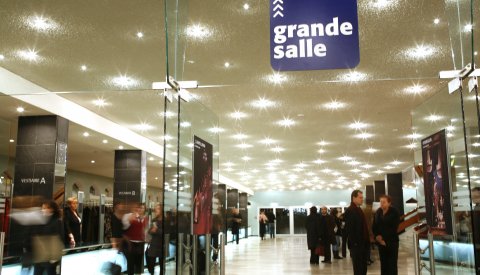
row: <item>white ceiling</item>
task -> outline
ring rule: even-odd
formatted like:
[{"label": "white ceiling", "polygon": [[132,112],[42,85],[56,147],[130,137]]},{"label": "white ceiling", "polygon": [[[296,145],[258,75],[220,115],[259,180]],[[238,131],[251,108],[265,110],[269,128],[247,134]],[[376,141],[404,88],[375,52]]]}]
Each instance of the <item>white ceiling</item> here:
[{"label": "white ceiling", "polygon": [[[180,34],[178,47],[171,46],[170,65],[177,70],[177,80],[197,80],[201,87],[194,92],[200,102],[212,110],[220,122],[209,127],[220,127],[220,174],[256,190],[275,189],[292,190],[296,189],[349,188],[371,183],[388,172],[399,172],[411,165],[413,160],[412,142],[418,145],[418,139],[407,138],[412,134],[411,111],[447,84],[436,76],[440,70],[453,69],[449,30],[444,0],[390,0],[390,5],[382,6],[376,1],[359,0],[359,14],[361,62],[354,70],[283,72],[278,76],[284,82],[272,83],[269,78],[274,74],[269,63],[269,1],[249,1],[193,0],[188,3],[188,16],[183,18],[186,24],[179,26]],[[163,2],[149,0],[127,1],[47,1],[1,1],[0,6],[0,55],[0,66],[96,113],[161,144],[163,139],[163,98],[155,91],[150,90],[151,82],[164,80],[166,75]],[[73,165],[86,169],[89,161],[96,154],[111,154],[115,146],[102,149],[100,142],[95,153],[76,151],[71,160]],[[40,15],[55,26],[50,29],[40,30],[30,27],[29,22]],[[209,35],[202,38],[186,35],[186,28],[195,25],[208,31]],[[115,86],[113,78],[126,75],[137,81],[130,87]],[[37,61],[22,60],[20,50],[35,50],[39,56]],[[5,118],[16,117],[16,102],[10,103],[13,107],[4,109],[0,114]],[[422,59],[409,56],[413,48],[432,53]],[[273,107],[257,108],[253,104],[260,99],[273,101]],[[324,106],[332,101],[346,104],[344,108],[332,110]],[[101,98],[109,104],[103,107],[95,106],[92,101]],[[365,128],[353,129],[348,126],[355,122],[365,123]],[[277,124],[284,119],[293,120],[293,125],[286,127]],[[231,118],[232,112],[242,112],[247,117],[240,119]],[[147,122],[153,129],[140,131],[137,126]],[[267,146],[259,142],[267,137],[277,142]],[[349,81],[348,74],[364,77],[361,81]],[[40,110],[26,106],[29,114],[41,114]],[[408,88],[417,85],[417,94],[407,93]],[[369,138],[355,136],[363,133],[372,134]],[[271,150],[276,146],[284,150],[278,153]],[[249,10],[244,9],[244,3],[249,3]],[[138,32],[144,33],[142,39],[137,36]],[[369,154],[364,150],[377,149]],[[0,98],[7,105],[6,97]],[[78,136],[84,130],[79,127]]]}]

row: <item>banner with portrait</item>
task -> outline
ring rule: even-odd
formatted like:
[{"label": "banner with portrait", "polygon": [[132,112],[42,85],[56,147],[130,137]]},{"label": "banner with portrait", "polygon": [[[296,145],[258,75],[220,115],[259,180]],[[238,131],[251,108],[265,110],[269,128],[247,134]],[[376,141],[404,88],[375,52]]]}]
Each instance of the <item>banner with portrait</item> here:
[{"label": "banner with portrait", "polygon": [[451,194],[449,176],[449,168],[448,155],[445,129],[422,140],[422,155],[424,174],[423,172],[424,183],[425,203],[427,223],[430,227],[433,235],[453,235],[452,221]]},{"label": "banner with portrait", "polygon": [[212,206],[213,192],[212,188],[213,174],[213,146],[209,143],[194,135],[194,141],[193,172],[194,170],[193,179],[193,205],[192,222],[193,234],[199,235],[210,234],[212,226]]}]

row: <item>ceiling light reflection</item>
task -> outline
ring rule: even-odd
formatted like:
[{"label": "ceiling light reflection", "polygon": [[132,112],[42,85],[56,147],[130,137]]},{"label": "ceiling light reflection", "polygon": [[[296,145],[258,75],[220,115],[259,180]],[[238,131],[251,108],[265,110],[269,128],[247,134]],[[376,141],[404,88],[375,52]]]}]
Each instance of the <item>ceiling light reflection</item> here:
[{"label": "ceiling light reflection", "polygon": [[332,100],[331,102],[323,104],[323,107],[330,110],[336,110],[341,109],[346,107],[346,103],[335,100]]}]

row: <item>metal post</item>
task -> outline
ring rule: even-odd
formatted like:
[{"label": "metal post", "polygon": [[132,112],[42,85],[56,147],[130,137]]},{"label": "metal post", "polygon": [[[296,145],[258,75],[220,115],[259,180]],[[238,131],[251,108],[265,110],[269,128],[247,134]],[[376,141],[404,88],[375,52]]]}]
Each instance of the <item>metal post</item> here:
[{"label": "metal post", "polygon": [[414,232],[413,240],[414,244],[414,252],[415,270],[415,275],[420,275],[421,273],[421,261],[419,251],[419,236],[417,232]]},{"label": "metal post", "polygon": [[206,275],[210,275],[210,271],[211,247],[211,234],[206,234],[205,237],[205,273]]},{"label": "metal post", "polygon": [[428,234],[429,247],[429,251],[430,269],[430,273],[431,275],[435,275],[435,264],[434,251],[433,234],[432,235],[430,231]]},{"label": "metal post", "polygon": [[178,234],[177,235],[177,244],[178,244],[176,248],[177,249],[176,254],[177,252],[176,262],[177,260],[177,266],[179,270],[177,270],[177,274],[182,274],[183,272],[183,268],[184,260],[183,262],[184,257],[183,252],[183,235],[184,234],[180,233]]},{"label": "metal post", "polygon": [[220,245],[219,250],[220,248],[219,258],[220,256],[220,275],[225,275],[225,236],[223,232],[220,232],[219,235]]},{"label": "metal post", "polygon": [[100,197],[100,204],[99,227],[99,238],[98,236],[99,243],[104,243],[104,231],[105,213],[105,202],[106,198],[105,194],[101,194]]},{"label": "metal post", "polygon": [[198,252],[198,235],[193,235],[193,243],[192,245],[193,249],[192,256],[193,260],[193,264],[192,268],[193,270],[192,274],[195,275],[197,274],[198,262],[197,254]]},{"label": "metal post", "polygon": [[0,232],[0,275],[2,272],[3,260],[4,248],[5,236],[5,232]]}]

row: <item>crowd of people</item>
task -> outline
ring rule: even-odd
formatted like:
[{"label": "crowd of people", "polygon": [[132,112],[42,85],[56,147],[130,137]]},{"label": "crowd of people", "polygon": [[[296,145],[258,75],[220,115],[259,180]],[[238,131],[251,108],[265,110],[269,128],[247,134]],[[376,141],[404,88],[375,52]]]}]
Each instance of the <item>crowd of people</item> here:
[{"label": "crowd of people", "polygon": [[321,263],[332,264],[332,250],[334,259],[341,260],[347,256],[347,247],[352,261],[354,275],[367,275],[367,266],[373,263],[370,257],[373,246],[378,247],[382,275],[394,275],[398,274],[397,262],[398,258],[399,240],[397,231],[400,220],[399,212],[391,205],[392,201],[391,197],[387,195],[380,196],[380,207],[373,214],[371,206],[367,206],[364,211],[361,207],[363,203],[363,193],[359,190],[354,190],[351,195],[351,203],[344,213],[340,213],[335,207],[329,210],[326,206],[322,206],[319,214],[316,206],[310,207],[310,213],[306,219],[305,226],[307,233],[307,244],[310,251],[310,264],[317,266],[320,262],[320,256],[324,256]]}]

